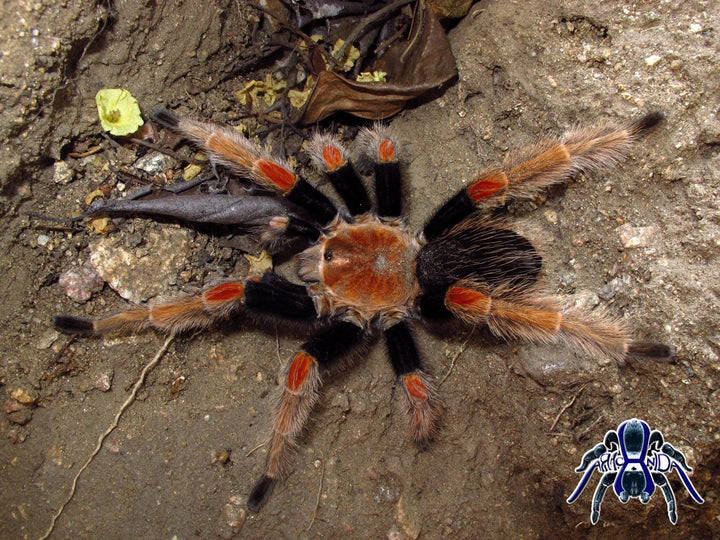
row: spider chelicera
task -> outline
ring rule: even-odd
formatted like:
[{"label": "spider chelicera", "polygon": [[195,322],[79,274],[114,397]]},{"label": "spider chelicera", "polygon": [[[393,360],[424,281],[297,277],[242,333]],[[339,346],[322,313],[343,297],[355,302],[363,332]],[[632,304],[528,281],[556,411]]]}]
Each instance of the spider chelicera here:
[{"label": "spider chelicera", "polygon": [[621,361],[628,356],[670,358],[673,354],[672,346],[634,341],[622,323],[603,314],[565,306],[562,298],[544,294],[537,282],[542,260],[531,243],[489,212],[516,198],[527,198],[574,175],[613,166],[627,155],[632,145],[664,119],[662,113],[651,113],[621,128],[601,127],[571,130],[561,138],[547,140],[508,156],[502,166],[481,173],[436,211],[419,234],[408,231],[402,220],[402,189],[395,142],[384,127],[363,130],[357,140],[364,154],[374,162],[375,205],[348,158],[347,150],[334,138],[323,134],[313,139],[313,159],[324,171],[345,205],[340,207],[298,175],[284,162],[269,155],[232,129],[179,117],[163,108],[152,113],[156,121],[202,147],[213,163],[251,180],[303,209],[283,216],[268,216],[266,232],[275,239],[296,239],[306,247],[299,255],[298,277],[306,284],[296,284],[272,272],[219,284],[198,295],[155,305],[143,306],[95,320],[72,316],[55,316],[53,326],[68,334],[91,335],[154,328],[171,334],[209,326],[213,322],[241,312],[314,324],[318,333],[302,346],[283,372],[264,472],[249,494],[248,507],[255,512],[264,504],[282,472],[287,450],[295,444],[318,398],[323,371],[364,347],[375,332],[383,333],[390,361],[402,387],[412,439],[422,445],[433,436],[439,403],[433,383],[426,375],[413,336],[413,320],[458,318],[470,325],[482,324],[502,338],[562,343]]}]

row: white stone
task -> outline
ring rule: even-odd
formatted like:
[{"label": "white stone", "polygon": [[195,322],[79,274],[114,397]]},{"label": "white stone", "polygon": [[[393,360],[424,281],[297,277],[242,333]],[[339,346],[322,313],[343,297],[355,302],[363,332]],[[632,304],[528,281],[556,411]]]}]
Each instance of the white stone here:
[{"label": "white stone", "polygon": [[659,63],[661,59],[662,61],[662,57],[658,55],[652,55],[645,58],[645,63],[649,66],[654,66]]}]

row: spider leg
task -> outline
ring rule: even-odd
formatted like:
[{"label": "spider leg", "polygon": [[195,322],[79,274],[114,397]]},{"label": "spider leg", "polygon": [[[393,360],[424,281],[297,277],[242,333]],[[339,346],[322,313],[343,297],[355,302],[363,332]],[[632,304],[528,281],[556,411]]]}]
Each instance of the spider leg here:
[{"label": "spider leg", "polygon": [[351,215],[355,216],[366,213],[372,209],[368,193],[362,181],[348,159],[346,149],[336,138],[326,134],[316,134],[313,138],[311,144],[311,154],[317,167],[324,171],[334,188],[343,200]]},{"label": "spider leg", "polygon": [[427,443],[434,435],[438,413],[439,401],[435,387],[423,372],[421,360],[409,326],[406,322],[402,321],[385,330],[385,340],[389,357],[395,373],[402,385],[406,411],[408,417],[411,436],[416,443],[421,446]]},{"label": "spider leg", "polygon": [[606,491],[614,482],[618,472],[609,472],[604,474],[599,483],[594,494],[591,513],[591,522],[594,526],[598,522],[600,514],[601,505]]},{"label": "spider leg", "polygon": [[684,485],[688,492],[695,501],[699,504],[703,504],[704,500],[697,491],[691,481],[687,474],[677,463],[673,462],[673,467],[678,473]]},{"label": "spider leg", "polygon": [[[669,456],[678,463],[688,472],[692,472],[692,468],[687,464],[686,459],[683,453],[675,448],[669,443],[664,443],[662,446],[662,452]],[[660,443],[664,442],[661,437]]]},{"label": "spider leg", "polygon": [[372,129],[365,128],[360,133],[357,140],[366,155],[374,162],[375,186],[377,201],[377,215],[381,217],[396,218],[402,216],[402,191],[400,170],[396,150],[396,144],[392,139],[386,127],[379,123],[374,125]]},{"label": "spider leg", "polygon": [[581,479],[573,492],[566,501],[568,504],[572,504],[580,495],[586,486],[595,469],[599,469],[599,461],[596,459],[591,467],[587,468],[587,470],[578,468],[575,472],[580,472],[585,471]]},{"label": "spider leg", "polygon": [[674,525],[677,523],[677,514],[676,499],[673,490],[664,474],[659,472],[653,472],[652,475],[654,481],[661,489],[665,499],[667,507],[667,511],[670,522]]},{"label": "spider leg", "polygon": [[631,340],[627,331],[619,322],[601,314],[589,313],[578,310],[563,309],[559,298],[550,296],[544,297],[526,293],[522,295],[503,295],[501,291],[496,296],[471,283],[461,281],[447,289],[444,299],[444,304],[447,310],[458,318],[470,324],[485,323],[496,336],[506,339],[524,339],[542,342],[553,342],[562,341],[581,350],[600,353],[621,361],[627,356],[672,357],[673,349],[667,345],[636,342]]},{"label": "spider leg", "polygon": [[265,472],[252,489],[248,499],[248,508],[253,511],[258,511],[266,501],[282,472],[287,449],[294,446],[308,419],[311,411],[319,397],[319,390],[321,383],[320,370],[336,362],[362,343],[366,333],[364,329],[346,321],[317,335],[302,346],[281,377],[281,394],[275,410],[275,417],[269,441]]},{"label": "spider leg", "polygon": [[55,317],[51,321],[55,328],[65,333],[88,336],[116,332],[128,333],[153,328],[171,334],[207,327],[215,321],[227,317],[244,307],[253,313],[273,315],[299,320],[311,321],[317,318],[314,303],[304,287],[290,282],[272,273],[250,275],[242,281],[227,282],[211,288],[198,295],[164,303],[139,307],[113,315],[95,320],[67,315]]},{"label": "spider leg", "polygon": [[435,238],[473,213],[477,207],[502,204],[508,199],[530,197],[548,186],[564,182],[578,173],[590,172],[613,166],[627,156],[633,144],[649,132],[664,119],[664,115],[659,112],[653,112],[622,128],[599,127],[584,129],[580,128],[571,130],[558,139],[550,139],[508,156],[500,168],[481,173],[440,208],[425,226],[424,237],[429,240]]},{"label": "spider leg", "polygon": [[[575,470],[577,473],[585,471],[590,464],[592,462],[598,458],[604,453],[608,451],[604,444],[600,443],[592,449],[585,453],[582,459],[581,463]],[[596,466],[600,464],[596,464]]]},{"label": "spider leg", "polygon": [[214,166],[221,165],[227,167],[231,172],[250,179],[257,184],[284,196],[289,200],[304,208],[322,226],[326,226],[336,218],[337,210],[330,199],[296,174],[286,163],[267,154],[248,139],[232,129],[209,123],[179,117],[167,109],[155,109],[150,116],[163,126],[181,134],[204,150]]}]

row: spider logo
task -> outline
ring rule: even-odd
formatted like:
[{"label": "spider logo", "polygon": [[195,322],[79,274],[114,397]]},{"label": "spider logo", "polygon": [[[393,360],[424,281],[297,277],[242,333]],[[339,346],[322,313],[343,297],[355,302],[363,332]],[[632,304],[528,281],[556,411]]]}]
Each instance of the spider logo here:
[{"label": "spider logo", "polygon": [[631,498],[638,498],[642,504],[648,504],[657,484],[665,497],[669,519],[672,524],[677,524],[677,513],[676,498],[665,474],[675,469],[687,491],[697,503],[702,504],[704,501],[694,487],[688,475],[693,470],[687,465],[684,454],[665,441],[660,431],[650,429],[648,423],[638,419],[630,419],[620,424],[616,430],[611,430],[606,433],[604,441],[585,454],[579,467],[574,471],[578,473],[585,472],[575,490],[566,501],[572,504],[580,495],[586,486],[593,472],[596,468],[603,474],[594,494],[591,515],[591,524],[596,524],[599,519],[601,504],[606,491],[612,485],[617,498],[624,504]]},{"label": "spider logo", "polygon": [[[281,216],[274,204],[263,218],[265,238],[272,244],[303,245],[298,268],[299,284],[271,272],[213,286],[198,296],[133,309],[95,320],[68,315],[55,317],[52,324],[61,331],[84,336],[152,328],[171,334],[209,326],[213,321],[242,313],[258,318],[284,319],[309,324],[318,331],[287,364],[281,380],[264,473],[250,492],[247,507],[256,512],[266,501],[283,470],[288,449],[294,446],[319,396],[322,374],[348,356],[361,354],[375,334],[383,334],[391,364],[403,393],[412,439],[422,447],[435,433],[440,398],[426,373],[413,337],[412,320],[458,318],[470,325],[484,324],[500,338],[522,338],[540,342],[562,342],[587,352],[608,356],[620,362],[627,356],[670,358],[674,350],[667,345],[634,341],[623,324],[603,314],[567,307],[561,298],[544,294],[537,283],[542,260],[531,243],[489,212],[516,198],[527,198],[578,173],[595,171],[622,161],[634,143],[664,119],[662,113],[651,113],[619,129],[606,126],[568,131],[562,138],[547,140],[507,158],[501,167],[482,172],[435,212],[420,233],[408,232],[402,218],[402,187],[396,145],[385,126],[361,131],[357,143],[374,167],[375,204],[349,160],[347,151],[334,136],[318,135],[313,139],[314,161],[324,172],[345,205],[339,206],[295,172],[286,163],[267,154],[233,129],[179,117],[164,108],[152,113],[157,122],[203,148],[214,166],[219,165],[275,194],[285,210]],[[252,206],[253,216],[237,214],[236,225],[257,224],[259,206]]]}]

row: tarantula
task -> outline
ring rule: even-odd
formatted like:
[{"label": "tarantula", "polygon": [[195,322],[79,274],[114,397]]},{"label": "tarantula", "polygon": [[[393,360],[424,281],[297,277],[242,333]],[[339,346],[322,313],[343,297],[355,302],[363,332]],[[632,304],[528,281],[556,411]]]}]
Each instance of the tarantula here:
[{"label": "tarantula", "polygon": [[388,356],[403,392],[412,439],[421,445],[433,437],[440,402],[433,384],[426,374],[413,337],[412,320],[457,318],[470,325],[484,324],[498,337],[527,339],[539,342],[561,342],[587,352],[604,355],[621,361],[628,356],[669,358],[674,354],[671,346],[632,340],[623,324],[603,314],[567,307],[561,298],[544,294],[538,284],[542,259],[531,243],[489,212],[516,198],[526,198],[551,185],[561,183],[574,175],[613,166],[627,155],[632,145],[664,119],[660,112],[649,114],[619,129],[608,127],[569,130],[562,138],[547,140],[507,157],[502,166],[481,173],[437,210],[419,234],[408,231],[402,219],[402,187],[395,142],[383,126],[362,130],[357,142],[374,165],[375,206],[349,159],[347,150],[333,136],[315,135],[313,156],[345,204],[342,209],[282,161],[267,154],[234,130],[181,117],[161,108],[152,114],[158,123],[183,135],[206,152],[212,163],[251,180],[305,210],[267,218],[267,229],[273,237],[300,239],[306,247],[299,255],[298,278],[306,284],[296,284],[272,272],[218,284],[199,295],[154,305],[142,306],[97,320],[65,315],[53,318],[53,326],[66,333],[88,335],[153,328],[171,334],[209,326],[213,322],[242,312],[314,324],[319,332],[302,346],[283,371],[264,472],[249,494],[248,507],[256,512],[265,502],[281,474],[287,449],[294,446],[319,396],[322,372],[359,349],[378,331],[384,335]]}]

